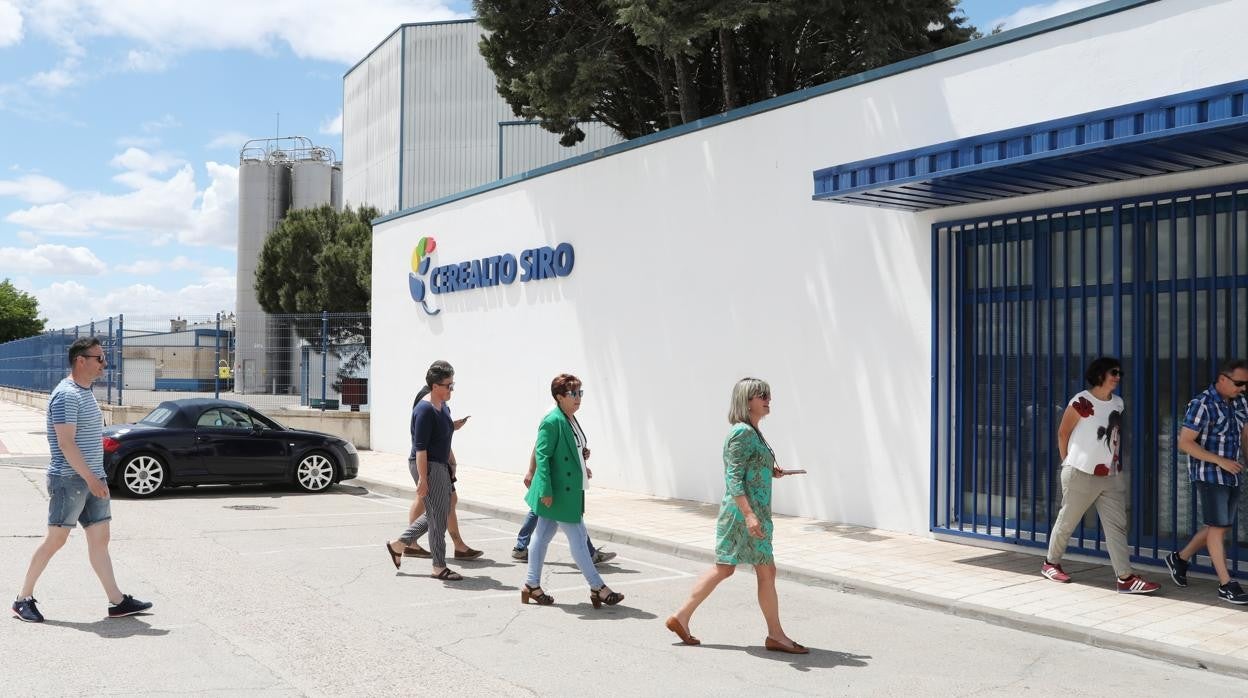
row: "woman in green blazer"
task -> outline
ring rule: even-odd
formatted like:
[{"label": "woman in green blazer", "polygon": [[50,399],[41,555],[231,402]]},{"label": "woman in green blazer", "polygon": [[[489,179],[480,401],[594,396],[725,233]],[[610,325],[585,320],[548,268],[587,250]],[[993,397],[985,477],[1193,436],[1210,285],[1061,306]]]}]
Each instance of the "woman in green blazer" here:
[{"label": "woman in green blazer", "polygon": [[587,546],[582,543],[588,537],[583,521],[584,493],[591,475],[585,464],[586,440],[574,413],[580,409],[583,393],[581,380],[569,374],[561,374],[551,382],[551,392],[557,407],[545,416],[539,426],[535,449],[536,469],[525,499],[531,509],[539,517],[529,549],[527,581],[521,591],[521,602],[527,604],[530,599],[541,605],[551,605],[555,600],[541,589],[540,580],[546,552],[557,528],[564,531],[574,560],[590,586],[590,600],[594,607],[619,604],[625,596],[608,589],[595,568]]}]

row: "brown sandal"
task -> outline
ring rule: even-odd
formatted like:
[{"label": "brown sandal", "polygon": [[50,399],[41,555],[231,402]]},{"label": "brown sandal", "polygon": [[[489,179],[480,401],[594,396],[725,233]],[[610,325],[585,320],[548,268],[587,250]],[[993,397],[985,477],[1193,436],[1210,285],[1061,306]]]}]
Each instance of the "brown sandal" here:
[{"label": "brown sandal", "polygon": [[452,570],[448,567],[443,569],[440,573],[430,575],[432,578],[444,581],[460,581],[464,578],[460,574]]},{"label": "brown sandal", "polygon": [[524,584],[520,594],[522,604],[526,605],[532,600],[539,605],[550,605],[554,603],[554,598],[545,593],[540,586],[534,587]]},{"label": "brown sandal", "polygon": [[765,648],[770,651],[782,652],[792,654],[805,654],[810,653],[808,649],[795,641],[792,641],[792,646],[786,646],[779,642],[768,636],[765,641]]},{"label": "brown sandal", "polygon": [[611,606],[617,605],[625,598],[623,594],[613,591],[604,596],[601,593],[605,585],[596,589],[590,589],[590,599],[594,609],[598,609],[604,604]]},{"label": "brown sandal", "polygon": [[700,640],[689,633],[687,629],[680,622],[674,615],[666,620],[666,628],[678,635],[683,644],[694,646],[700,645]]},{"label": "brown sandal", "polygon": [[394,552],[388,540],[385,544],[386,550],[390,557],[393,564],[396,569],[400,569],[402,554]]}]

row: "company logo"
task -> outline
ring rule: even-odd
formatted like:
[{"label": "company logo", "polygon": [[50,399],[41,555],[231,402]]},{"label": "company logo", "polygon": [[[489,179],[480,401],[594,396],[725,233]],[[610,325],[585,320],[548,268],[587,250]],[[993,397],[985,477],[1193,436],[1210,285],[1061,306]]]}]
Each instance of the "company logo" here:
[{"label": "company logo", "polygon": [[518,256],[508,253],[446,265],[432,267],[430,256],[438,246],[433,237],[421,237],[413,251],[409,276],[409,289],[413,300],[419,303],[428,315],[437,315],[442,309],[431,309],[426,299],[426,293],[441,294],[514,283],[517,279],[522,283],[537,280],[565,277],[571,273],[575,262],[575,253],[572,244],[562,243],[554,247],[547,246],[523,250]]},{"label": "company logo", "polygon": [[430,315],[437,315],[441,309],[430,309],[425,299],[426,291],[425,282],[419,277],[427,274],[430,264],[429,256],[436,248],[436,240],[431,237],[422,237],[413,251],[411,258],[411,267],[412,271],[409,275],[409,290],[413,300],[421,304],[426,313]]}]

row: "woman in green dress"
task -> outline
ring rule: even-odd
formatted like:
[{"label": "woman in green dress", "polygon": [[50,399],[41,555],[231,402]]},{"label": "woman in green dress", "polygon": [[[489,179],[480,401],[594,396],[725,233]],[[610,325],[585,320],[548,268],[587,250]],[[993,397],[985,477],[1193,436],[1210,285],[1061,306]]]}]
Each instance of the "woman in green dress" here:
[{"label": "woman in green dress", "polygon": [[684,644],[697,645],[701,642],[688,632],[690,619],[696,609],[722,581],[732,576],[738,563],[754,565],[760,606],[767,625],[766,650],[805,655],[808,650],[787,636],[780,623],[776,587],[776,571],[772,548],[771,487],[772,479],[782,477],[784,472],[776,465],[774,453],[759,431],[758,424],[770,411],[771,390],[766,382],[756,378],[743,378],[734,386],[729,414],[730,430],[723,447],[726,488],[717,523],[716,564],[697,580],[688,599],[666,623],[667,628],[678,635]]}]

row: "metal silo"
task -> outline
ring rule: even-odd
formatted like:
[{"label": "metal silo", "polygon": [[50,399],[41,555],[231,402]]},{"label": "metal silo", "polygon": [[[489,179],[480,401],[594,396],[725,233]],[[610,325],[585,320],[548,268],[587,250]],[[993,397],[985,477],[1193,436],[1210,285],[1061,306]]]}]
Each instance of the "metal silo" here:
[{"label": "metal silo", "polygon": [[281,137],[248,141],[240,154],[239,193],[239,233],[237,269],[235,390],[245,393],[291,394],[296,392],[301,346],[291,317],[267,315],[260,307],[254,288],[256,269],[265,241],[291,209],[315,207],[332,203],[335,174],[333,149],[313,145],[306,137]]},{"label": "metal silo", "polygon": [[332,166],[329,152],[322,148],[312,148],[294,160],[291,167],[292,209],[300,209],[313,208],[331,203],[332,175]]},{"label": "metal silo", "polygon": [[291,195],[289,157],[284,151],[254,147],[250,140],[240,154],[236,299],[237,332],[235,366],[235,390],[244,393],[267,392],[272,388],[269,363],[266,350],[268,342],[268,321],[256,297],[254,282],[258,259],[266,238],[278,225],[289,207]]}]

